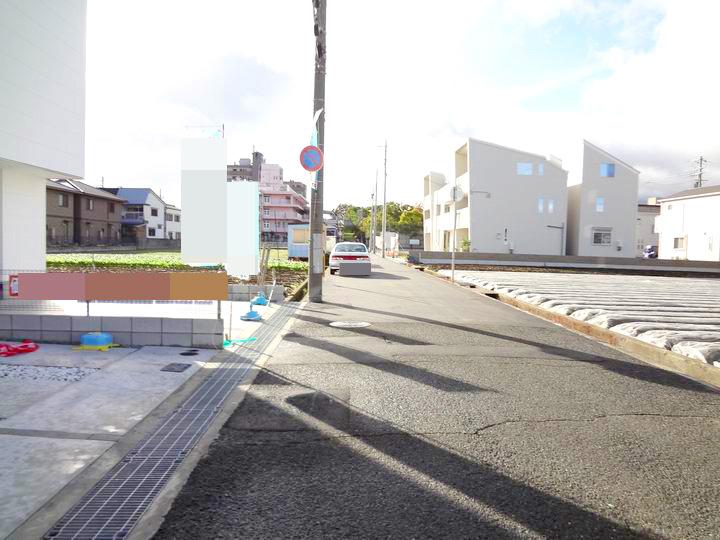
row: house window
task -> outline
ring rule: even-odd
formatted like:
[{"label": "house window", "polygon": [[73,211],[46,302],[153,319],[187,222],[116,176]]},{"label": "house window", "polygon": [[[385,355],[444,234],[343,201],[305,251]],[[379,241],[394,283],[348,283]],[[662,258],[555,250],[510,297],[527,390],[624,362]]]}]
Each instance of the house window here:
[{"label": "house window", "polygon": [[156,217],[158,216],[158,209],[154,208],[151,208],[151,216]]},{"label": "house window", "polygon": [[445,204],[444,207],[444,213],[449,213],[450,211],[450,204]]},{"label": "house window", "polygon": [[110,213],[114,213],[115,211],[115,204],[113,203],[109,203],[108,206],[108,212]]},{"label": "house window", "polygon": [[269,216],[269,209],[263,209],[263,215],[265,216]]},{"label": "house window", "polygon": [[268,221],[264,221],[263,226],[265,231],[266,230],[270,230],[270,222]]},{"label": "house window", "polygon": [[55,239],[55,229],[53,226],[50,230],[50,235],[51,239]]},{"label": "house window", "polygon": [[592,228],[592,241],[593,245],[611,245],[611,229],[607,228]]},{"label": "house window", "polygon": [[685,249],[686,243],[686,238],[684,237],[677,237],[675,238],[674,239],[674,249]]},{"label": "house window", "polygon": [[516,166],[517,174],[520,175],[533,175],[533,164],[530,162],[517,162]]},{"label": "house window", "polygon": [[60,193],[59,195],[58,193],[58,203],[59,207],[68,207],[69,201],[68,195],[64,193]]},{"label": "house window", "polygon": [[596,212],[600,213],[604,212],[604,198],[602,197],[597,197],[596,200],[596,204],[595,209],[596,207]]},{"label": "house window", "polygon": [[548,213],[550,214],[554,213],[554,201],[555,200],[552,199],[548,200],[548,204],[547,209],[548,207]]},{"label": "house window", "polygon": [[543,164],[542,162],[538,164],[538,175],[540,176],[544,176],[544,162]]},{"label": "house window", "polygon": [[173,238],[173,232],[169,232],[168,234],[168,238],[172,240]]},{"label": "house window", "polygon": [[429,219],[431,216],[430,217],[430,212],[429,210],[425,210],[424,213],[424,217],[425,219]]},{"label": "house window", "polygon": [[442,205],[438,204],[436,206],[436,215],[440,215],[441,213],[441,206]]},{"label": "house window", "polygon": [[87,198],[86,201],[86,210],[91,211],[95,210],[94,209],[94,201],[93,199]]},{"label": "house window", "polygon": [[600,177],[615,177],[615,163],[600,163]]},{"label": "house window", "polygon": [[156,231],[155,228],[148,228],[148,236],[153,237],[157,236],[156,235]]},{"label": "house window", "polygon": [[175,240],[176,239],[180,240],[181,238],[181,233],[179,232],[177,232],[175,236]]},{"label": "house window", "polygon": [[544,198],[538,198],[537,210],[539,214],[544,212]]},{"label": "house window", "polygon": [[175,215],[174,217],[174,221],[176,222],[180,222],[180,215]]},{"label": "house window", "polygon": [[264,196],[264,202],[266,203],[270,203],[270,197],[268,196]]}]

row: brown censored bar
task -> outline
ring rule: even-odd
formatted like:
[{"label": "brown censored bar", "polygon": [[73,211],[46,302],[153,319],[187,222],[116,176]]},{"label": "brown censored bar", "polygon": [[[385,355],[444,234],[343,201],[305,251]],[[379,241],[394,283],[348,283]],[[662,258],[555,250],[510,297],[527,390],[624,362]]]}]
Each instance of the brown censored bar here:
[{"label": "brown censored bar", "polygon": [[139,272],[131,273],[93,272],[91,273],[29,273],[19,274],[19,292],[18,299],[27,300],[226,300],[228,289],[226,272]]}]

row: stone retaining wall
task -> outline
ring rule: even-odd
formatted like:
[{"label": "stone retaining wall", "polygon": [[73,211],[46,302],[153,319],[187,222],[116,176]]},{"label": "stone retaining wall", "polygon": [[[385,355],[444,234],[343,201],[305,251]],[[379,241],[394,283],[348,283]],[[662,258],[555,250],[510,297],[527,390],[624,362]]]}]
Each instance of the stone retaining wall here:
[{"label": "stone retaining wall", "polygon": [[101,331],[112,333],[114,343],[124,346],[145,346],[154,345],[202,348],[222,348],[223,338],[223,319],[189,319],[149,317],[112,317],[48,315],[0,315],[0,340],[14,340],[31,339],[38,342],[69,344],[78,344],[83,333]]}]

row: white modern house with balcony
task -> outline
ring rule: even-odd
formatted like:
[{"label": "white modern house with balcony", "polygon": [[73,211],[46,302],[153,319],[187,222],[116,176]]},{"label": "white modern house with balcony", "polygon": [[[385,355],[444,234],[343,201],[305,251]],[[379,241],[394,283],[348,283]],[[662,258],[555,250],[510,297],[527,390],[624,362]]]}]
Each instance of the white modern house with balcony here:
[{"label": "white modern house with balcony", "polygon": [[0,132],[0,265],[3,280],[11,270],[45,270],[46,240],[46,180],[52,178],[83,178],[84,166],[86,0],[56,0],[49,9],[47,2],[0,2]]},{"label": "white modern house with balcony", "polygon": [[659,258],[668,259],[707,261],[720,261],[720,201],[720,186],[715,185],[698,188],[689,189],[659,200],[661,207],[660,215],[656,219],[656,228],[659,234]]},{"label": "white modern house with balcony", "polygon": [[567,252],[571,255],[585,256],[636,257],[636,230],[637,226],[639,171],[630,165],[588,141],[584,141],[582,174],[581,183],[568,187],[568,219]]},{"label": "white modern house with balcony", "polygon": [[[444,181],[444,177],[436,172],[425,177],[424,228],[426,249],[449,251],[453,249],[453,229],[456,249],[484,253],[506,253],[556,255],[564,255],[567,202],[567,172],[563,169],[559,160],[474,139],[469,140],[455,152],[455,179],[451,182]],[[453,216],[453,187],[459,188],[459,196],[455,203],[456,221]]]}]

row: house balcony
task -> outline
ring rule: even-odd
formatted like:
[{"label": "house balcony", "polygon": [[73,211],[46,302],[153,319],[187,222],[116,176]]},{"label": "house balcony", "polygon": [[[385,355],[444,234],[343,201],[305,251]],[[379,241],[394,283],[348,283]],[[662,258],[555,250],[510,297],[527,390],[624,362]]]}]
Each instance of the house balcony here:
[{"label": "house balcony", "polygon": [[145,221],[144,212],[124,212],[121,219],[122,224],[131,225],[138,225],[143,224],[147,221]]}]

